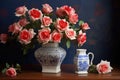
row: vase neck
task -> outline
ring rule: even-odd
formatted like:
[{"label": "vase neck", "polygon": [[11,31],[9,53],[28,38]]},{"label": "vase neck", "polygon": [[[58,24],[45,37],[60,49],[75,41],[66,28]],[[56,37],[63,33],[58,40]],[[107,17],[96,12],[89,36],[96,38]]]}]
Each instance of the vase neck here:
[{"label": "vase neck", "polygon": [[77,49],[77,53],[80,54],[86,54],[86,49]]},{"label": "vase neck", "polygon": [[43,44],[42,47],[58,47],[59,45],[59,43],[46,43],[48,44]]}]

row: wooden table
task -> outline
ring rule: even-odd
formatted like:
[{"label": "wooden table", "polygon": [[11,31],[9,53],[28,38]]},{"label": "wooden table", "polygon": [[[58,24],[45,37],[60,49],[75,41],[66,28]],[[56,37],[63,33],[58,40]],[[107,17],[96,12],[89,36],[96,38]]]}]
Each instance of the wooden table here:
[{"label": "wooden table", "polygon": [[19,80],[17,79],[22,80],[28,79],[35,80],[120,80],[120,69],[116,68],[114,68],[112,72],[108,74],[101,74],[89,73],[86,75],[79,75],[74,73],[74,69],[72,64],[63,64],[61,67],[62,71],[61,72],[56,74],[52,73],[51,74],[49,73],[42,73],[41,70],[40,66],[35,66],[37,67],[33,66],[30,66],[24,67],[24,71],[23,69],[22,73],[17,74],[17,76],[12,78],[10,77],[8,77],[2,74],[0,74],[0,80],[12,80],[10,79],[15,80]]}]

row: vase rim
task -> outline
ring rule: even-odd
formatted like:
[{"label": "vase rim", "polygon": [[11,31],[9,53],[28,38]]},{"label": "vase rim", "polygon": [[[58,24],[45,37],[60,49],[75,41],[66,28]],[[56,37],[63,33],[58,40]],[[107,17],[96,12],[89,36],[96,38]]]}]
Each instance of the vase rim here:
[{"label": "vase rim", "polygon": [[78,51],[86,51],[88,49],[75,49]]},{"label": "vase rim", "polygon": [[59,46],[59,43],[52,42],[54,43],[47,43],[42,45],[42,47],[47,47],[45,46],[50,47],[55,47]]}]

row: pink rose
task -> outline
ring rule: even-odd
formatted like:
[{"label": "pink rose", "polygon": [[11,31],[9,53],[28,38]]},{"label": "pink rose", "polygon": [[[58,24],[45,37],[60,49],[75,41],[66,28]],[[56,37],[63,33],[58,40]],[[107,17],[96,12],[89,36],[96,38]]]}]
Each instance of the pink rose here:
[{"label": "pink rose", "polygon": [[46,16],[45,15],[42,19],[42,25],[45,26],[50,26],[51,22],[52,24],[52,19],[50,17]]},{"label": "pink rose", "polygon": [[69,27],[69,23],[64,19],[59,19],[58,17],[56,24],[56,28],[61,32],[67,30]]},{"label": "pink rose", "polygon": [[48,14],[52,12],[53,11],[52,7],[48,4],[43,4],[42,7],[43,5],[42,11],[46,14]]},{"label": "pink rose", "polygon": [[10,68],[6,70],[6,75],[11,77],[15,77],[17,74],[16,70],[14,68],[10,67]]},{"label": "pink rose", "polygon": [[76,32],[72,29],[68,29],[64,31],[66,32],[65,33],[67,37],[71,40],[77,39],[76,38]]},{"label": "pink rose", "polygon": [[55,30],[55,31],[52,32],[51,37],[51,38],[53,42],[57,42],[60,43],[61,42],[62,34],[59,32]]},{"label": "pink rose", "polygon": [[44,28],[38,31],[38,40],[39,42],[44,44],[49,42],[50,40],[50,36],[51,38],[50,33],[50,29],[48,28]]},{"label": "pink rose", "polygon": [[57,7],[56,14],[58,17],[62,17],[66,16],[66,13],[62,7],[58,8]]},{"label": "pink rose", "polygon": [[97,65],[97,69],[98,73],[99,73],[102,74],[100,73],[105,74],[111,72],[112,68],[113,69],[110,65],[110,62],[101,60],[102,61],[98,64]]},{"label": "pink rose", "polygon": [[77,37],[78,45],[82,45],[81,46],[86,42],[86,33],[82,33],[82,31],[79,31],[79,35]]},{"label": "pink rose", "polygon": [[19,42],[23,44],[29,44],[30,43],[32,38],[33,38],[35,34],[33,30],[34,29],[28,29],[30,30],[24,29],[20,32],[19,37]]},{"label": "pink rose", "polygon": [[57,8],[56,13],[57,16],[62,17],[67,16],[65,15],[69,16],[70,14],[74,14],[75,13],[75,9],[67,5],[63,5],[65,6],[61,6],[60,8]]},{"label": "pink rose", "polygon": [[87,23],[83,23],[81,26],[81,27],[83,30],[87,30],[90,29],[89,25]]},{"label": "pink rose", "polygon": [[26,12],[27,11],[28,11],[27,7],[23,6],[21,6],[17,8],[16,9],[15,15],[18,16],[24,16]]},{"label": "pink rose", "polygon": [[66,5],[64,6],[62,6],[64,10],[69,17],[70,14],[74,14],[75,13],[75,9],[70,6]]},{"label": "pink rose", "polygon": [[74,13],[76,14],[70,14],[69,17],[69,22],[73,24],[76,24],[78,21],[78,14]]},{"label": "pink rose", "polygon": [[33,8],[31,10],[30,9],[28,13],[30,17],[33,21],[40,19],[41,19],[43,14],[42,14],[41,10]]},{"label": "pink rose", "polygon": [[22,27],[28,25],[26,24],[30,24],[29,23],[26,18],[22,18],[24,19],[20,19],[18,22],[19,25],[22,26]]},{"label": "pink rose", "polygon": [[11,25],[10,24],[8,32],[12,32],[12,34],[17,33],[19,33],[20,32],[22,28],[18,23],[15,23]]},{"label": "pink rose", "polygon": [[35,37],[34,36],[37,34],[34,32],[34,29],[29,29],[29,31],[31,39]]},{"label": "pink rose", "polygon": [[5,43],[4,44],[7,42],[8,36],[8,35],[3,33],[1,34],[0,35],[0,39],[1,43]]}]

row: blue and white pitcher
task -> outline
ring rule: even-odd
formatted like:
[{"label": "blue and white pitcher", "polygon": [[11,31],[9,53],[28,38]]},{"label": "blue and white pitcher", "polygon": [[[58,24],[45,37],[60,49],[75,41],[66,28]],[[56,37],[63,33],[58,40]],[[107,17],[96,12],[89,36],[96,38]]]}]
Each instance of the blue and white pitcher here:
[{"label": "blue and white pitcher", "polygon": [[[92,63],[94,58],[94,54],[91,52],[90,51],[87,55],[86,51],[88,50],[84,49],[76,49],[76,55],[74,57],[74,63],[75,69],[75,73],[80,74],[87,74],[88,73],[88,69],[91,64],[92,66]],[[89,60],[89,55],[93,55],[92,56],[91,60]]]}]

